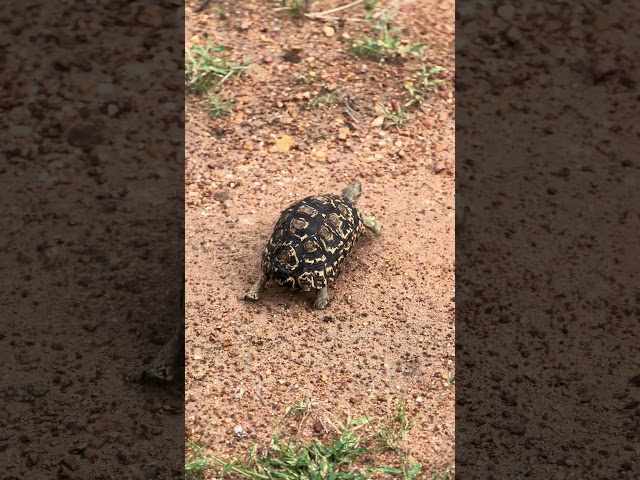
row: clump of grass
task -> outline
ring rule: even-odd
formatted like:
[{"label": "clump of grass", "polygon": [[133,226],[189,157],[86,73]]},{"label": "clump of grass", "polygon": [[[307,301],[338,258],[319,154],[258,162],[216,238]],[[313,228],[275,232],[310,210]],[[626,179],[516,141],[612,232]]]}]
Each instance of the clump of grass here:
[{"label": "clump of grass", "polygon": [[[367,480],[378,474],[382,474],[407,480],[416,480],[421,470],[421,465],[417,462],[410,465],[406,460],[400,446],[410,427],[402,401],[399,401],[396,410],[380,432],[367,435],[363,432],[370,424],[370,420],[364,417],[338,425],[328,422],[336,432],[329,441],[323,442],[314,439],[309,444],[305,445],[291,438],[283,439],[277,432],[268,446],[260,448],[254,444],[249,447],[249,454],[246,460],[238,459],[228,461],[212,455],[206,456],[202,447],[193,442],[188,445],[193,452],[186,465],[187,479],[191,478],[209,468],[214,462],[222,466],[218,474],[223,479],[229,474],[257,480]],[[400,455],[400,468],[388,465],[379,465],[376,461],[377,455],[386,450],[392,450]],[[296,402],[287,412],[286,416],[308,415],[315,406],[309,399],[302,402]]]},{"label": "clump of grass", "polygon": [[[250,479],[307,480],[322,480],[326,479],[339,480],[367,480],[376,472],[394,476],[403,476],[403,470],[394,467],[372,463],[370,458],[374,451],[362,445],[364,438],[358,433],[358,429],[367,424],[369,419],[361,418],[347,424],[336,439],[325,444],[315,439],[309,445],[301,445],[291,439],[283,440],[276,434],[268,448],[260,454],[256,446],[251,447],[248,461],[237,460],[232,463],[215,457],[211,457],[222,466],[221,477],[225,477],[229,473],[234,473]],[[419,471],[419,466],[411,469]]]},{"label": "clump of grass", "polygon": [[280,0],[280,9],[285,11],[292,16],[299,17],[303,15],[308,12],[312,0]]},{"label": "clump of grass", "polygon": [[210,91],[218,89],[224,82],[234,75],[238,75],[245,71],[248,67],[245,65],[236,65],[230,62],[226,58],[216,56],[216,53],[229,51],[231,47],[220,45],[214,45],[210,44],[205,46],[194,45],[191,50],[186,50],[187,61],[185,64],[185,72],[186,84],[188,88],[196,93],[206,93]]},{"label": "clump of grass", "polygon": [[364,0],[364,4],[365,10],[369,11],[374,10],[377,6],[379,2],[379,0]]},{"label": "clump of grass", "polygon": [[380,61],[390,61],[405,58],[409,55],[420,57],[422,45],[412,45],[405,43],[401,37],[399,29],[391,29],[389,25],[389,20],[386,20],[373,27],[379,31],[379,35],[375,38],[365,36],[364,39],[353,42],[350,47],[351,53],[358,58],[369,59]]},{"label": "clump of grass", "polygon": [[295,83],[298,84],[305,84],[309,85],[315,83],[319,78],[316,72],[311,71],[311,72],[304,74],[298,74],[295,78]]},{"label": "clump of grass", "polygon": [[402,125],[408,122],[409,120],[404,107],[398,105],[397,109],[390,109],[385,106],[380,104],[378,108],[384,117],[384,124],[390,126],[394,126],[397,130]]},{"label": "clump of grass", "polygon": [[329,108],[337,104],[336,92],[332,91],[325,87],[320,89],[318,94],[309,101],[309,106],[312,108]]},{"label": "clump of grass", "polygon": [[306,415],[311,412],[313,407],[313,403],[311,399],[305,398],[303,401],[297,400],[294,403],[287,411],[284,416],[285,419],[295,416],[302,415]]},{"label": "clump of grass", "polygon": [[435,480],[454,480],[455,478],[455,474],[453,468],[446,468],[443,472],[439,473],[438,472],[434,472],[432,479]]},{"label": "clump of grass", "polygon": [[230,113],[232,105],[236,102],[234,100],[225,98],[222,94],[209,92],[207,95],[207,106],[209,110],[212,117],[217,118]]},{"label": "clump of grass", "polygon": [[429,68],[423,63],[420,70],[419,70],[414,74],[415,82],[407,82],[404,87],[412,98],[405,106],[406,108],[417,104],[421,109],[426,102],[429,94],[438,85],[443,81],[438,77],[444,68],[437,66]]},{"label": "clump of grass", "polygon": [[192,451],[188,459],[185,463],[185,480],[188,480],[200,478],[204,473],[204,472],[210,468],[210,464],[213,460],[212,456],[207,458],[205,450],[198,442],[187,438],[186,443],[186,447],[187,451]]},{"label": "clump of grass", "polygon": [[449,388],[453,386],[455,383],[455,374],[450,372],[448,369],[445,374],[444,382],[445,386],[445,388]]},{"label": "clump of grass", "polygon": [[386,424],[382,427],[378,433],[379,438],[383,447],[395,451],[401,451],[401,444],[405,441],[408,434],[412,427],[412,423],[408,419],[402,397],[397,400],[396,407],[387,419]]}]

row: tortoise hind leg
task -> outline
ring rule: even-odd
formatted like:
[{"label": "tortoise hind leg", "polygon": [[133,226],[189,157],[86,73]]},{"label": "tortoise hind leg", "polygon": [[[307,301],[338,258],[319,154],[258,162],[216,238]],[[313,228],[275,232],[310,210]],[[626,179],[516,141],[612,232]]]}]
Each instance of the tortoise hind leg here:
[{"label": "tortoise hind leg", "polygon": [[325,309],[329,304],[331,299],[330,298],[327,285],[325,287],[319,290],[316,297],[314,304],[314,308],[318,310]]},{"label": "tortoise hind leg", "polygon": [[250,300],[254,301],[259,299],[260,294],[268,280],[267,274],[262,273],[260,278],[258,280],[253,286],[245,295],[245,300]]},{"label": "tortoise hind leg", "polygon": [[360,216],[362,221],[365,226],[373,232],[377,236],[381,236],[382,226],[378,220],[372,215],[366,212],[360,211]]}]

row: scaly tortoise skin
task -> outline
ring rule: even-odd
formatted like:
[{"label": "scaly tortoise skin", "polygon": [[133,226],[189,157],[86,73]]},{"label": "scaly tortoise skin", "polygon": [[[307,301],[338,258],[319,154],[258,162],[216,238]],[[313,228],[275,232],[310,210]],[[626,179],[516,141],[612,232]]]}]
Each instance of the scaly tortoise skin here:
[{"label": "scaly tortoise skin", "polygon": [[273,279],[277,284],[295,290],[307,291],[318,290],[314,306],[317,310],[326,308],[330,301],[328,290],[328,283],[335,279],[340,266],[366,228],[370,229],[376,236],[380,236],[382,227],[375,217],[363,211],[356,209],[355,204],[361,194],[361,182],[353,182],[339,195],[330,194],[307,197],[292,205],[283,212],[276,223],[273,233],[266,245],[262,257],[262,276],[245,296],[246,300],[257,300],[269,279]]},{"label": "scaly tortoise skin", "polygon": [[172,335],[159,351],[151,362],[144,368],[141,378],[142,382],[149,383],[171,383],[183,377],[184,373],[185,311],[185,292],[183,283],[180,295],[180,304],[181,314],[178,319],[176,327]]}]

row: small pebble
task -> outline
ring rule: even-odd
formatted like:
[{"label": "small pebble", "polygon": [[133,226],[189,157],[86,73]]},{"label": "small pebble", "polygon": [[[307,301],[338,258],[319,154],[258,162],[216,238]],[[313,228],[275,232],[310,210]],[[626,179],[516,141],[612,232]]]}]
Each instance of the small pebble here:
[{"label": "small pebble", "polygon": [[105,96],[109,96],[113,95],[114,91],[114,87],[113,84],[109,83],[99,83],[96,88],[96,92],[98,95]]},{"label": "small pebble", "polygon": [[246,430],[240,425],[238,425],[234,427],[234,433],[238,438],[242,438],[246,436],[247,434]]}]

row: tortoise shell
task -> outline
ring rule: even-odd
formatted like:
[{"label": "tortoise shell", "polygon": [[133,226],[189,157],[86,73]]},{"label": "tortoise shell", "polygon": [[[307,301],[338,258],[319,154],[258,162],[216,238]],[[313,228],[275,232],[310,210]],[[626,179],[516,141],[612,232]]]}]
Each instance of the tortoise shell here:
[{"label": "tortoise shell", "polygon": [[273,233],[266,246],[262,258],[262,271],[278,284],[296,290],[307,291],[324,288],[330,280],[334,279],[339,267],[351,250],[365,228],[357,210],[351,201],[344,196],[327,194],[307,197],[292,205],[283,212],[276,223]]}]

